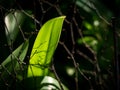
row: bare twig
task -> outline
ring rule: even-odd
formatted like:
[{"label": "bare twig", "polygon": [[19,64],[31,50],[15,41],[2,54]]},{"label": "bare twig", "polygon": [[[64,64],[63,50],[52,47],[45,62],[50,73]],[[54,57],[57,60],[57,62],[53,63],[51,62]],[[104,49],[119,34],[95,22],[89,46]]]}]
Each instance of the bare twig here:
[{"label": "bare twig", "polygon": [[90,58],[82,52],[78,50],[76,52],[81,56],[85,58],[87,60],[94,65],[95,62]]},{"label": "bare twig", "polygon": [[75,78],[76,86],[76,90],[80,90],[78,88],[78,66],[75,60],[73,55],[67,47],[63,42],[59,42],[64,48],[68,54],[68,56],[69,54],[71,58],[73,61],[73,63],[75,67]]},{"label": "bare twig", "polygon": [[[87,80],[90,86],[90,90],[93,90],[93,87],[91,82],[89,78],[88,79],[80,69],[79,67],[78,70],[83,77]],[[79,65],[78,64],[78,66],[79,66]]]},{"label": "bare twig", "polygon": [[16,16],[13,14],[13,15],[15,19],[19,29],[21,33],[24,40],[25,42],[26,38],[22,30],[20,25],[17,20]]},{"label": "bare twig", "polygon": [[53,63],[52,65],[52,69],[56,78],[57,79],[59,84],[61,88],[61,90],[64,90],[62,84],[62,83],[56,72],[54,65]]},{"label": "bare twig", "polygon": [[91,0],[89,0],[89,4],[86,3],[82,1],[81,2],[90,8],[94,10],[101,20],[103,20],[107,25],[111,25],[100,13],[99,11],[95,6]]},{"label": "bare twig", "polygon": [[71,33],[72,45],[73,43],[72,47],[72,51],[73,55],[75,52],[74,48],[75,50],[75,41],[74,37],[73,26],[71,22],[70,24],[70,29]]},{"label": "bare twig", "polygon": [[102,82],[101,79],[102,81],[100,73],[101,72],[98,62],[96,53],[94,52],[88,44],[86,44],[86,42],[82,39],[83,37],[81,30],[79,27],[77,22],[75,18],[73,18],[73,22],[75,23],[76,27],[81,38],[85,47],[92,53],[94,57],[93,58],[95,59],[92,60],[87,56],[82,53],[81,53],[77,50],[78,55],[79,54],[82,54],[83,56],[84,57],[88,59],[86,60],[88,60],[94,65],[96,73],[97,75],[99,75],[94,77],[96,78],[98,83],[101,83]]},{"label": "bare twig", "polygon": [[32,15],[31,15],[22,9],[20,10],[26,15],[34,20],[35,20],[36,23],[40,24],[40,22]]}]

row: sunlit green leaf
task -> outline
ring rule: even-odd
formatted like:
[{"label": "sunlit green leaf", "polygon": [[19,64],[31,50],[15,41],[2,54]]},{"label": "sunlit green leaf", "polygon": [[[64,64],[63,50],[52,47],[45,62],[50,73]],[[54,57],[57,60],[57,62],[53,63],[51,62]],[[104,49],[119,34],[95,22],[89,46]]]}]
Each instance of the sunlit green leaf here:
[{"label": "sunlit green leaf", "polygon": [[5,23],[6,27],[5,25],[5,31],[8,43],[8,45],[11,45],[15,40],[17,36],[19,31],[20,31],[19,28],[21,25],[23,21],[25,16],[24,15],[21,11],[17,10],[15,11],[14,11],[6,15],[5,19]]},{"label": "sunlit green leaf", "polygon": [[28,68],[28,77],[35,76],[43,76],[48,74],[48,67],[51,62],[52,58],[58,43],[60,37],[62,26],[65,16],[59,16],[61,17],[57,17],[50,20],[43,25],[38,34],[34,43],[34,45],[30,56],[30,60],[29,64],[30,64]]}]

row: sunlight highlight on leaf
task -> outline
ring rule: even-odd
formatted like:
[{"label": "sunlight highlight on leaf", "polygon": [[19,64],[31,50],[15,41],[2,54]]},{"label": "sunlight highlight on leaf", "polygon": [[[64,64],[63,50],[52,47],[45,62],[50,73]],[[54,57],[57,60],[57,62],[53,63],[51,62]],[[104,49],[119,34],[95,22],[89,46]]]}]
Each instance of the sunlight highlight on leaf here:
[{"label": "sunlight highlight on leaf", "polygon": [[34,45],[30,56],[30,60],[29,64],[30,64],[28,68],[28,77],[35,76],[43,76],[48,74],[48,67],[50,64],[52,60],[53,55],[57,46],[60,36],[62,28],[62,25],[65,18],[65,16],[59,16],[61,17],[57,17],[50,20],[43,25],[38,34],[34,43]]}]

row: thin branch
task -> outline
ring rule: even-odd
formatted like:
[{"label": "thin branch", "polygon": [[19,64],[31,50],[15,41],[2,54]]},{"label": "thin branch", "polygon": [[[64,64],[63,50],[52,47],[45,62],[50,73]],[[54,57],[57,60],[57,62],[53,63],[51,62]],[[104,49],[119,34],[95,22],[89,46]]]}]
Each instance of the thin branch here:
[{"label": "thin branch", "polygon": [[23,9],[22,8],[19,4],[19,3],[16,2],[16,3],[21,10],[21,12],[22,12],[26,15],[32,19],[37,23],[40,24],[40,22],[32,15],[31,15],[28,13]]},{"label": "thin branch", "polygon": [[81,2],[90,8],[94,10],[101,20],[103,20],[107,25],[111,25],[100,13],[98,9],[97,9],[93,3],[93,1],[89,0],[89,4],[86,3],[81,0]]},{"label": "thin branch", "polygon": [[17,20],[16,16],[13,14],[14,17],[16,21],[16,25],[17,24],[20,31],[25,42],[26,38],[22,30],[20,25]]},{"label": "thin branch", "polygon": [[74,48],[75,50],[75,42],[73,29],[73,24],[71,22],[70,25],[71,37],[73,46],[72,47],[72,51],[73,55],[75,52]]},{"label": "thin branch", "polygon": [[[80,28],[79,27],[77,22],[75,18],[73,18],[73,21],[75,24],[79,34],[83,42],[83,43],[88,50],[93,54],[94,58],[94,60],[93,58],[94,62],[91,61],[93,60],[88,59],[91,63],[93,63],[93,64],[95,68],[95,70],[98,75],[98,77],[96,76],[95,78],[97,79],[98,83],[101,83],[102,81],[100,73],[101,72],[98,62],[96,53],[92,50],[90,46],[87,44],[86,43],[83,39],[83,36]],[[83,54],[79,52],[77,52],[80,54]],[[88,57],[87,57],[84,55],[87,59]]]},{"label": "thin branch", "polygon": [[101,20],[103,20],[106,24],[111,25],[99,12],[95,7],[94,9]]},{"label": "thin branch", "polygon": [[94,65],[96,63],[94,61],[82,52],[78,50],[76,52],[81,56],[85,58],[87,60]]},{"label": "thin branch", "polygon": [[75,78],[76,86],[76,90],[80,90],[78,88],[78,67],[79,69],[78,65],[75,60],[73,55],[67,47],[63,42],[59,42],[64,48],[73,61],[73,63],[75,67]]},{"label": "thin branch", "polygon": [[61,90],[64,90],[62,84],[62,83],[57,74],[53,63],[52,65],[52,71],[53,71],[58,82],[61,88]]},{"label": "thin branch", "polygon": [[40,22],[32,15],[31,15],[22,9],[21,10],[22,12],[29,17],[33,19],[36,23],[40,24]]},{"label": "thin branch", "polygon": [[[78,70],[83,77],[87,80],[89,84],[91,89],[89,90],[93,90],[92,84],[89,78],[88,79],[80,69],[79,67]],[[78,64],[78,66],[79,66],[79,65]]]}]

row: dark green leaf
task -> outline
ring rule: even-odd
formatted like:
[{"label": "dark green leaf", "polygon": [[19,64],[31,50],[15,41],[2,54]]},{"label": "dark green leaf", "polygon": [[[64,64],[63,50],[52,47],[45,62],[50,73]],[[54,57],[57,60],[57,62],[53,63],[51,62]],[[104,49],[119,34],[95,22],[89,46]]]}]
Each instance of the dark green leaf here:
[{"label": "dark green leaf", "polygon": [[6,27],[5,28],[6,35],[8,43],[8,45],[11,45],[15,40],[17,36],[19,31],[20,31],[19,28],[21,26],[25,16],[24,15],[21,11],[17,10],[15,11],[14,11],[6,15],[5,20]]},{"label": "dark green leaf", "polygon": [[0,66],[0,72],[2,72],[1,77],[7,78],[9,75],[13,74],[13,72],[16,72],[14,71],[20,68],[20,65],[22,65],[24,59],[27,53],[28,48],[29,44],[28,39],[27,41],[20,45],[17,49],[12,52],[13,53],[9,55],[3,62]]}]

